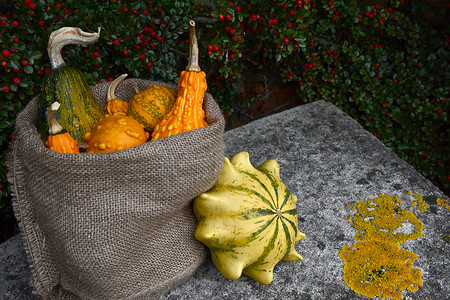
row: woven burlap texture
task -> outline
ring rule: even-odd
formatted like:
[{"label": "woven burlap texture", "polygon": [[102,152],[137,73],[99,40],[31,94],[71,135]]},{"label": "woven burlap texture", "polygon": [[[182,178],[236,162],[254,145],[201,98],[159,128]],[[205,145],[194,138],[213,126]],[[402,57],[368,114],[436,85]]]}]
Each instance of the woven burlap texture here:
[{"label": "woven burlap texture", "polygon": [[[193,237],[197,223],[191,207],[193,199],[213,186],[221,172],[224,154],[223,138],[224,120],[220,109],[210,94],[205,93],[204,108],[209,126],[181,134],[143,144],[126,150],[105,154],[60,154],[46,148],[36,129],[38,95],[33,99],[17,117],[15,139],[8,157],[9,179],[12,185],[14,211],[19,223],[24,244],[33,274],[32,286],[45,299],[153,299],[184,281],[195,272],[206,256],[207,249]],[[151,85],[164,85],[177,90],[176,85],[137,79],[127,79],[118,86],[115,93],[118,98],[129,102],[135,94],[133,84],[142,90]],[[102,107],[105,105],[108,82],[92,87],[93,94]]]}]

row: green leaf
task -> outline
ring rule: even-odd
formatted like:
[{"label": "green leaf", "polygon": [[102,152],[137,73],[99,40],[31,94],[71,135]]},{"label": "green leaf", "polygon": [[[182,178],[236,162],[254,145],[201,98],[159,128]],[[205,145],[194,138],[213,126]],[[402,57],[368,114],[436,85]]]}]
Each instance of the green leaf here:
[{"label": "green leaf", "polygon": [[28,65],[24,68],[24,72],[28,74],[32,74],[33,72],[33,68],[29,65]]},{"label": "green leaf", "polygon": [[14,59],[11,59],[9,62],[9,64],[12,68],[17,69],[21,68],[20,67],[20,65],[18,61]]}]

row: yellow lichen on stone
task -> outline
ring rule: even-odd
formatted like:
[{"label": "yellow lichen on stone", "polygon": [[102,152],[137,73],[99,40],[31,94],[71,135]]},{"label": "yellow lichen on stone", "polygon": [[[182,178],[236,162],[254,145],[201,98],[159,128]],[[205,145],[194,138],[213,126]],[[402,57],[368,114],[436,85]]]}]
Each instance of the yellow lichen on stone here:
[{"label": "yellow lichen on stone", "polygon": [[410,192],[407,194],[410,195],[414,197],[415,199],[416,200],[412,200],[411,203],[414,208],[414,209],[419,210],[423,213],[427,212],[429,208],[429,206],[423,199],[422,195],[418,194],[413,194]]},{"label": "yellow lichen on stone", "polygon": [[[400,209],[402,201],[397,197],[384,194],[372,199],[362,201],[353,206],[357,211],[353,219],[353,225],[357,230],[355,240],[362,240],[370,239],[383,240],[388,239],[395,244],[404,243],[406,240],[418,238],[422,236],[423,223],[419,221],[415,215],[409,211]],[[412,233],[396,232],[405,225],[408,222],[415,227]]]},{"label": "yellow lichen on stone", "polygon": [[405,249],[402,249],[393,244],[372,240],[358,241],[355,245],[344,247],[340,254],[345,264],[344,271],[344,280],[357,293],[370,297],[375,297],[397,299],[402,299],[402,291],[406,289],[414,292],[422,285],[421,274],[421,269],[412,269],[413,261],[417,260],[417,256],[413,253]]},{"label": "yellow lichen on stone", "polygon": [[445,200],[443,200],[439,198],[437,200],[437,204],[445,208],[450,211],[450,206],[449,199]]},{"label": "yellow lichen on stone", "polygon": [[422,285],[421,270],[413,268],[413,262],[418,259],[415,254],[392,243],[374,240],[362,240],[351,246],[344,246],[339,255],[344,262],[344,280],[348,286],[357,293],[371,298],[376,297],[383,299],[402,299],[404,289],[414,292]]},{"label": "yellow lichen on stone", "polygon": [[[350,246],[344,246],[339,255],[344,263],[343,278],[346,284],[354,291],[359,294],[373,298],[378,297],[382,299],[402,299],[404,290],[415,291],[422,285],[422,270],[413,268],[413,262],[418,259],[414,253],[397,246],[409,239],[416,239],[422,236],[423,223],[419,221],[413,213],[401,209],[402,202],[398,197],[382,194],[375,198],[366,200],[349,206],[352,210],[356,210],[355,214],[348,217],[357,232],[355,238],[358,242]],[[413,224],[414,230],[410,233],[404,233],[399,230],[407,223]]]}]

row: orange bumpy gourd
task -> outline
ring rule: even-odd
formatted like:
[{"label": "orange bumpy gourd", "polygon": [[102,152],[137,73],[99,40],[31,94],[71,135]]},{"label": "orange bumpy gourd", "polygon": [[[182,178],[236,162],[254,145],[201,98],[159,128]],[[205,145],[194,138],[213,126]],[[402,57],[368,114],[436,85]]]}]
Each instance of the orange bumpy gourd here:
[{"label": "orange bumpy gourd", "polygon": [[54,102],[49,108],[47,115],[47,120],[49,128],[49,135],[46,142],[46,145],[49,149],[59,153],[65,153],[69,154],[80,153],[78,144],[76,140],[65,130],[62,127],[57,121],[55,117],[56,112],[60,106],[60,102]]},{"label": "orange bumpy gourd", "polygon": [[87,132],[84,136],[85,141],[87,142],[87,153],[105,153],[118,151],[137,146],[146,142],[149,137],[149,133],[145,131],[143,125],[131,117],[122,112],[115,112],[115,113],[106,115],[106,116],[98,121],[93,127],[91,132]]},{"label": "orange bumpy gourd", "polygon": [[115,90],[120,83],[127,77],[127,74],[122,74],[112,82],[108,88],[107,95],[107,102],[104,108],[105,114],[112,114],[116,112],[121,112],[126,113],[128,109],[128,103],[122,100],[118,99],[115,95]]},{"label": "orange bumpy gourd", "polygon": [[189,63],[185,71],[182,72],[178,81],[179,91],[175,103],[170,111],[160,123],[156,126],[151,139],[155,140],[173,135],[204,127],[208,125],[205,119],[205,113],[202,106],[203,102],[204,94],[207,88],[206,75],[200,68],[198,64],[198,45],[195,30],[195,22],[191,19],[190,24]]},{"label": "orange bumpy gourd", "polygon": [[139,91],[138,87],[134,86],[136,94],[130,102],[128,107],[127,114],[128,115],[134,118],[144,125],[145,129],[149,131],[153,131],[156,125],[163,119],[173,106],[175,102],[177,94],[175,90],[164,86],[150,86],[142,91]]}]

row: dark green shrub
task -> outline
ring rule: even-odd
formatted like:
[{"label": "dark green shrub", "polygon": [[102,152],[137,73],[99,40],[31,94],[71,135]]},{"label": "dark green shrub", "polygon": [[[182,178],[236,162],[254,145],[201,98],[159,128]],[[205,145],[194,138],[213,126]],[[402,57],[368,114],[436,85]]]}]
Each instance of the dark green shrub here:
[{"label": "dark green shrub", "polygon": [[[265,1],[214,1],[208,6],[203,6],[194,1],[122,1],[96,2],[88,1],[18,0],[2,10],[0,18],[0,59],[2,75],[0,79],[0,152],[0,210],[10,211],[10,189],[6,179],[5,154],[9,143],[14,137],[14,121],[17,114],[30,99],[39,93],[39,85],[42,78],[50,69],[46,50],[48,35],[62,26],[76,26],[92,32],[101,27],[101,39],[88,47],[68,46],[62,50],[66,63],[75,65],[86,73],[90,84],[110,80],[125,72],[131,77],[175,82],[187,63],[187,21],[196,17],[201,51],[200,65],[208,77],[209,90],[218,101],[225,115],[233,114],[235,104],[246,105],[253,99],[236,88],[236,83],[247,70],[274,70],[280,74],[285,82],[296,82],[298,96],[306,103],[323,99],[340,107],[376,136],[395,152],[448,193],[450,187],[449,158],[448,154],[450,130],[448,125],[449,101],[449,27],[439,25],[439,16],[435,16],[436,25],[413,12],[421,12],[418,6],[400,6],[394,1],[368,6],[356,1],[288,0],[284,2]],[[436,11],[448,18],[448,7]]]}]

